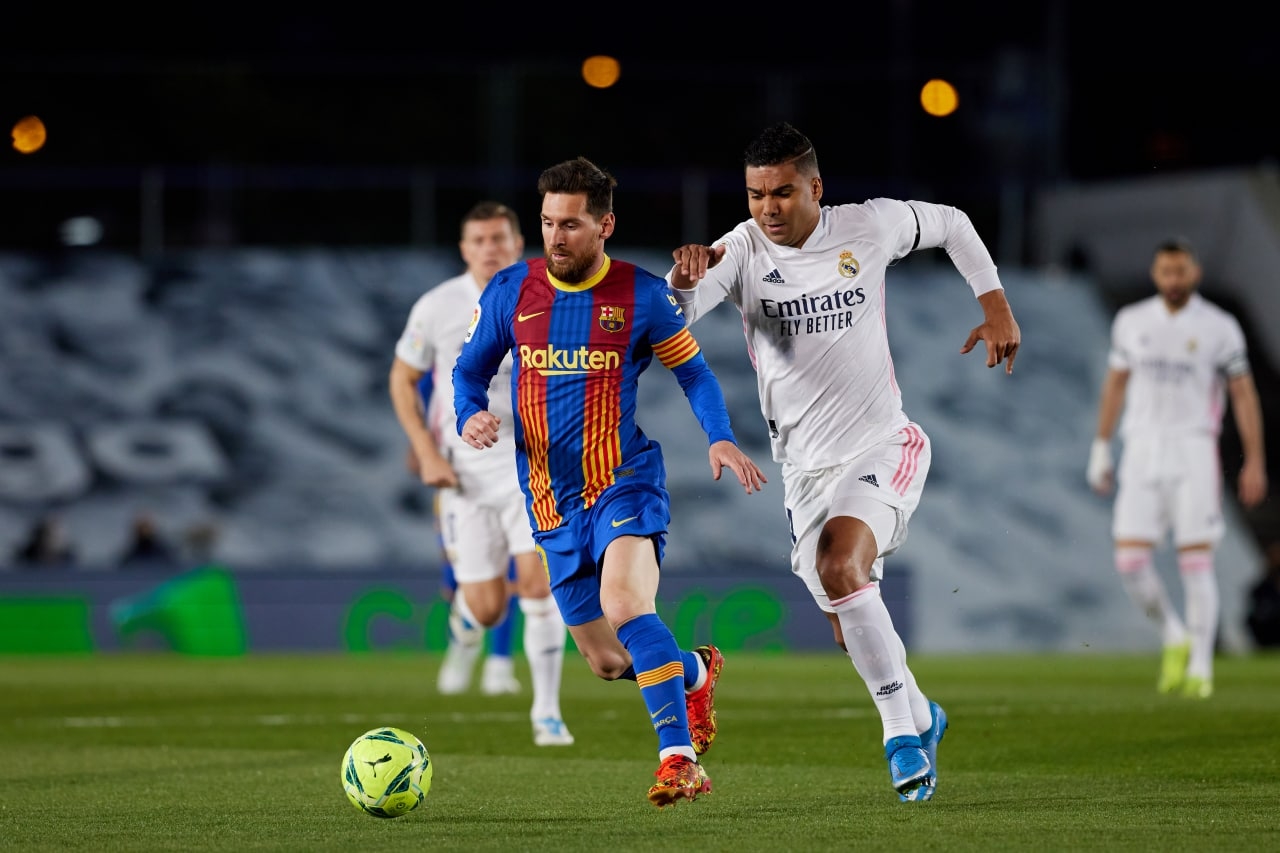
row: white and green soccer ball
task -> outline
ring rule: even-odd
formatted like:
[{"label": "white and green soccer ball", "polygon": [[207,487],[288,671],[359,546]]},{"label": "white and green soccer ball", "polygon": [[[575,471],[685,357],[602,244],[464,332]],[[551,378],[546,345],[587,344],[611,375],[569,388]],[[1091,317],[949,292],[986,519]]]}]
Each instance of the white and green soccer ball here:
[{"label": "white and green soccer ball", "polygon": [[415,735],[403,729],[392,727],[381,727],[366,732],[353,741],[343,758],[341,775],[344,791],[349,801],[359,810],[374,817],[393,818],[406,814],[420,805],[430,788],[433,769],[426,747]]}]

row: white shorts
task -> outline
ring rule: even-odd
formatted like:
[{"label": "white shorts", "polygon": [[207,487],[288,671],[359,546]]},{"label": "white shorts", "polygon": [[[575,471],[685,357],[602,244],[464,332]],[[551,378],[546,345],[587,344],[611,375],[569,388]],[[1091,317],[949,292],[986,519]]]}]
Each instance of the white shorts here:
[{"label": "white shorts", "polygon": [[1112,533],[1115,540],[1138,540],[1161,544],[1171,531],[1175,547],[1204,543],[1217,544],[1224,535],[1225,527],[1222,511],[1223,482],[1217,438],[1206,434],[1140,440],[1126,439],[1117,472],[1117,489],[1114,507]]},{"label": "white shorts", "polygon": [[807,472],[783,465],[785,503],[793,539],[792,570],[806,585],[818,606],[826,612],[834,612],[817,574],[816,555],[818,539],[828,518],[842,516],[858,518],[868,524],[876,538],[879,554],[872,567],[872,579],[879,581],[883,575],[883,557],[897,550],[905,540],[909,521],[919,502],[931,462],[931,446],[928,437],[918,425],[912,423],[895,435],[842,465]]},{"label": "white shorts", "polygon": [[436,505],[442,543],[458,583],[478,583],[506,576],[510,557],[517,554],[534,551],[535,547],[522,493],[517,491],[502,499],[491,498],[481,501],[469,499],[459,489],[438,489]]}]

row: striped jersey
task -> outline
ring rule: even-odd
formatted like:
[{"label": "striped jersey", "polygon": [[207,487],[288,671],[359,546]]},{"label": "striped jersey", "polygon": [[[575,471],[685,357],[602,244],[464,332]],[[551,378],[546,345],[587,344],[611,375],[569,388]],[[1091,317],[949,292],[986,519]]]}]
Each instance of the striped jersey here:
[{"label": "striped jersey", "polygon": [[1176,434],[1219,435],[1226,404],[1226,379],[1250,372],[1243,332],[1235,317],[1195,292],[1183,309],[1171,313],[1158,293],[1119,309],[1113,322],[1108,364],[1111,369],[1129,371],[1120,434],[1127,439]]},{"label": "striped jersey", "polygon": [[472,414],[489,409],[488,382],[508,353],[512,356],[511,402],[513,410],[517,467],[534,531],[547,531],[561,526],[568,518],[591,507],[619,476],[643,476],[666,485],[659,447],[636,424],[638,378],[655,356],[675,374],[710,442],[734,439],[721,390],[665,281],[633,264],[607,258],[601,270],[582,284],[561,283],[548,273],[544,258],[522,261],[498,273],[485,289],[475,309],[453,376],[458,434]]},{"label": "striped jersey", "polygon": [[976,296],[1001,288],[994,263],[966,214],[956,208],[928,203],[878,198],[863,203],[821,207],[819,223],[802,247],[779,246],[768,239],[753,219],[746,220],[715,242],[726,247],[725,255],[692,290],[673,290],[691,323],[725,300],[734,303],[741,312],[749,355],[756,370],[760,405],[770,435],[774,461],[809,471],[840,465],[903,429],[909,422],[903,410],[887,335],[885,285],[887,268],[916,249],[943,247]]}]

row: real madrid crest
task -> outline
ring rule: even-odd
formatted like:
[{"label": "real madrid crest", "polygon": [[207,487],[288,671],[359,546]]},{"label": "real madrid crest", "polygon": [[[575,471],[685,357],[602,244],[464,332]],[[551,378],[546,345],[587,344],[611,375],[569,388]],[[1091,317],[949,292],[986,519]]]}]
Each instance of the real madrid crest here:
[{"label": "real madrid crest", "polygon": [[841,276],[847,278],[855,278],[859,271],[859,263],[850,251],[841,251],[838,262],[838,271]]},{"label": "real madrid crest", "polygon": [[622,330],[625,325],[625,309],[621,307],[611,306],[602,306],[598,320],[600,327],[606,331],[611,332],[617,332]]}]

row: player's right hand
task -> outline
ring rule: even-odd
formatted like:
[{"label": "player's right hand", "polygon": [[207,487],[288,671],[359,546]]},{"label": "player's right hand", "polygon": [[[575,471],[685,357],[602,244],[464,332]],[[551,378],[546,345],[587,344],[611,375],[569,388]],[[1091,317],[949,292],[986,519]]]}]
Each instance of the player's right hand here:
[{"label": "player's right hand", "polygon": [[424,455],[418,464],[418,476],[424,485],[440,488],[453,488],[459,485],[457,474],[447,460],[438,453],[428,455]]},{"label": "player's right hand", "polygon": [[763,471],[732,441],[722,440],[712,444],[709,449],[709,460],[714,480],[719,480],[724,468],[731,469],[748,494],[761,490],[767,479]]},{"label": "player's right hand", "polygon": [[477,449],[483,449],[494,446],[498,440],[498,428],[500,424],[500,418],[487,411],[481,411],[471,416],[464,425],[461,436],[469,445]]},{"label": "player's right hand", "polygon": [[708,269],[715,266],[724,256],[726,248],[723,244],[712,247],[699,244],[686,244],[673,251],[673,258],[675,262],[672,278],[672,285],[679,289],[689,289],[706,275]]},{"label": "player's right hand", "polygon": [[1100,438],[1095,438],[1092,444],[1086,474],[1087,482],[1092,489],[1099,494],[1109,494],[1113,486],[1114,477],[1110,442],[1106,439]]}]

